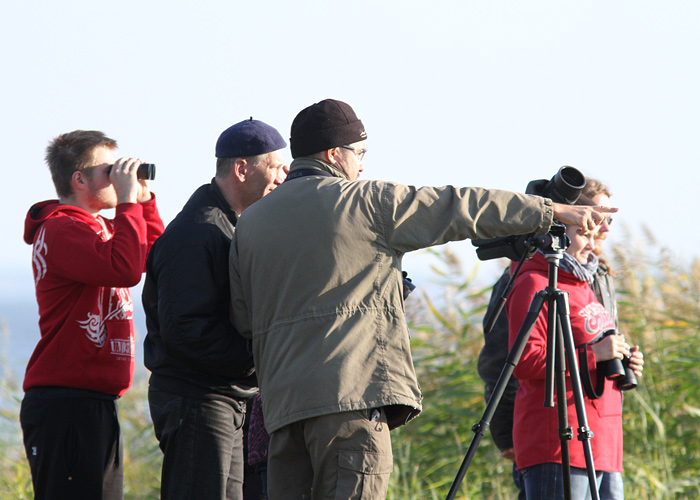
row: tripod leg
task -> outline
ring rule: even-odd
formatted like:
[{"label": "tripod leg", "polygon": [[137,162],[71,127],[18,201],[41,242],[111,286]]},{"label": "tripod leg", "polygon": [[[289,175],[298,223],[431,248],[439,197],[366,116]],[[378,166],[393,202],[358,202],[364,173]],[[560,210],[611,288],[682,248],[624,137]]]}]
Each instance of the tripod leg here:
[{"label": "tripod leg", "polygon": [[572,429],[568,423],[568,415],[566,391],[566,361],[562,331],[560,318],[556,318],[556,340],[557,348],[555,361],[556,375],[556,390],[559,430],[559,434],[561,449],[563,484],[564,496],[565,500],[571,500],[571,473],[570,464],[569,443],[573,437]]},{"label": "tripod leg", "polygon": [[553,294],[559,293],[555,284],[547,287],[548,297],[547,304],[548,302],[546,361],[544,407],[554,407],[554,398],[556,357],[560,343],[560,339],[558,334],[557,309],[557,303]]},{"label": "tripod leg", "polygon": [[481,441],[489,427],[494,414],[501,399],[515,367],[519,361],[545,301],[547,295],[545,291],[539,291],[533,298],[525,318],[507,358],[495,387],[480,421],[471,428],[475,433],[466,455],[452,484],[446,500],[453,500]]},{"label": "tripod leg", "polygon": [[[570,312],[568,300],[568,295],[562,292],[557,295],[558,311],[564,347],[566,355],[578,422],[578,439],[582,442],[591,492],[592,500],[599,500],[593,455],[590,440],[593,435],[589,427],[584,402],[583,391],[579,373],[578,364],[570,320]],[[558,391],[565,394],[566,388],[564,384]]]}]

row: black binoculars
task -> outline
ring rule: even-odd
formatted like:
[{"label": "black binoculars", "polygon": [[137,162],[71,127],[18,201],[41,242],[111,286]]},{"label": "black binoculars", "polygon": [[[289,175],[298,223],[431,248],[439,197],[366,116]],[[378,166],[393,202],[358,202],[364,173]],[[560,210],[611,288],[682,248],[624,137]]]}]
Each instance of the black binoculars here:
[{"label": "black binoculars", "polygon": [[[616,358],[601,363],[601,368],[608,379],[614,381],[619,390],[626,391],[636,388],[638,384],[634,371],[629,366],[630,355],[621,360]],[[603,337],[618,334],[616,330],[609,330],[603,333]]]},{"label": "black binoculars", "polygon": [[[137,173],[137,178],[144,180],[151,180],[155,179],[155,172],[156,168],[155,164],[147,163],[141,163],[138,168]],[[108,176],[110,174],[112,166],[110,165],[107,171]]]}]

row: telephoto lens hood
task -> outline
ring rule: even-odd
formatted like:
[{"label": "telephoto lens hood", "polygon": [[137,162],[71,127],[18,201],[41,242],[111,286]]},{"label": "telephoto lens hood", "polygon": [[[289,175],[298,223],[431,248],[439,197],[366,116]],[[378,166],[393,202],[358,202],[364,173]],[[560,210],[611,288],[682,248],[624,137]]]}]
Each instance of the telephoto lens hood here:
[{"label": "telephoto lens hood", "polygon": [[545,179],[532,181],[528,185],[525,192],[527,194],[533,194],[548,198],[557,203],[572,205],[576,203],[586,183],[585,177],[577,168],[570,166],[562,166],[556,174],[549,181]]}]

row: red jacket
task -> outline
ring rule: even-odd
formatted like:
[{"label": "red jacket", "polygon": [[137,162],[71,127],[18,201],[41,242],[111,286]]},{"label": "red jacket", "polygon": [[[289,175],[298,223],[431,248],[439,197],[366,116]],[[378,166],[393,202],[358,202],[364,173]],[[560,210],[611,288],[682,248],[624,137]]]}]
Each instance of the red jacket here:
[{"label": "red jacket", "polygon": [[164,229],[153,195],[152,201],[140,204],[125,203],[117,205],[114,220],[93,216],[84,210],[52,200],[36,204],[29,210],[25,222],[24,241],[33,245],[32,259],[39,313],[40,339],[28,363],[23,386],[24,390],[36,386],[60,386],[90,390],[121,396],[130,386],[133,380],[134,356],[133,304],[128,287],[138,284],[144,271],[148,249]]},{"label": "red jacket", "polygon": [[[545,303],[514,372],[520,384],[516,397],[514,414],[513,437],[516,460],[519,469],[548,462],[561,462],[561,449],[559,437],[557,407],[547,408],[543,406],[544,401],[547,331],[547,304]],[[611,381],[606,380],[604,394],[599,400],[591,400],[584,394],[584,403],[589,426],[593,433],[591,441],[595,469],[599,471],[622,472],[622,394]],[[602,332],[614,327],[614,322],[605,309],[597,300],[589,285],[570,274],[560,270],[558,288],[569,294],[570,318],[575,346],[587,344]],[[539,252],[534,257],[524,264],[514,284],[506,304],[506,309],[510,325],[510,347],[513,344],[535,293],[546,288],[548,284],[548,262]],[[578,439],[578,423],[569,376],[567,371],[568,424],[573,430],[573,439],[569,442],[570,462],[572,467],[587,468],[582,444]],[[596,380],[596,365],[593,353],[589,348],[587,358],[592,380]]]}]

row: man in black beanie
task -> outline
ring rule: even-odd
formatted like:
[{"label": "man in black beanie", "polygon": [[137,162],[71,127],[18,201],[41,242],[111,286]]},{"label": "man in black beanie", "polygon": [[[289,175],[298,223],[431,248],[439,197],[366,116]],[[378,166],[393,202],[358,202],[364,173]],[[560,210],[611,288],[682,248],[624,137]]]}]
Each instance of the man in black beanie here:
[{"label": "man in black beanie", "polygon": [[270,500],[315,498],[385,498],[393,463],[389,430],[406,423],[421,411],[421,396],[412,361],[404,311],[401,260],[405,252],[467,238],[485,238],[548,231],[554,219],[593,229],[611,209],[562,205],[537,196],[477,188],[431,187],[416,188],[388,182],[355,180],[362,171],[367,133],[351,107],[344,102],[328,99],[303,109],[292,122],[290,143],[293,159],[286,183],[248,209],[240,219],[231,245],[230,268],[234,322],[241,336],[252,339],[266,426],[271,435],[268,459],[268,491]]},{"label": "man in black beanie", "polygon": [[239,216],[252,204],[272,191],[283,182],[288,168],[283,162],[281,151],[287,145],[277,130],[263,122],[251,118],[231,126],[220,135],[216,145],[216,175],[211,183],[199,187],[152,248],[147,261],[147,273],[142,296],[148,332],[144,342],[144,363],[151,372],[148,398],[156,436],[164,454],[161,495],[163,499],[242,499],[244,470],[243,443],[243,426],[247,400],[258,393],[252,357],[247,341],[237,334],[230,317],[230,291],[227,272],[230,242]]}]

